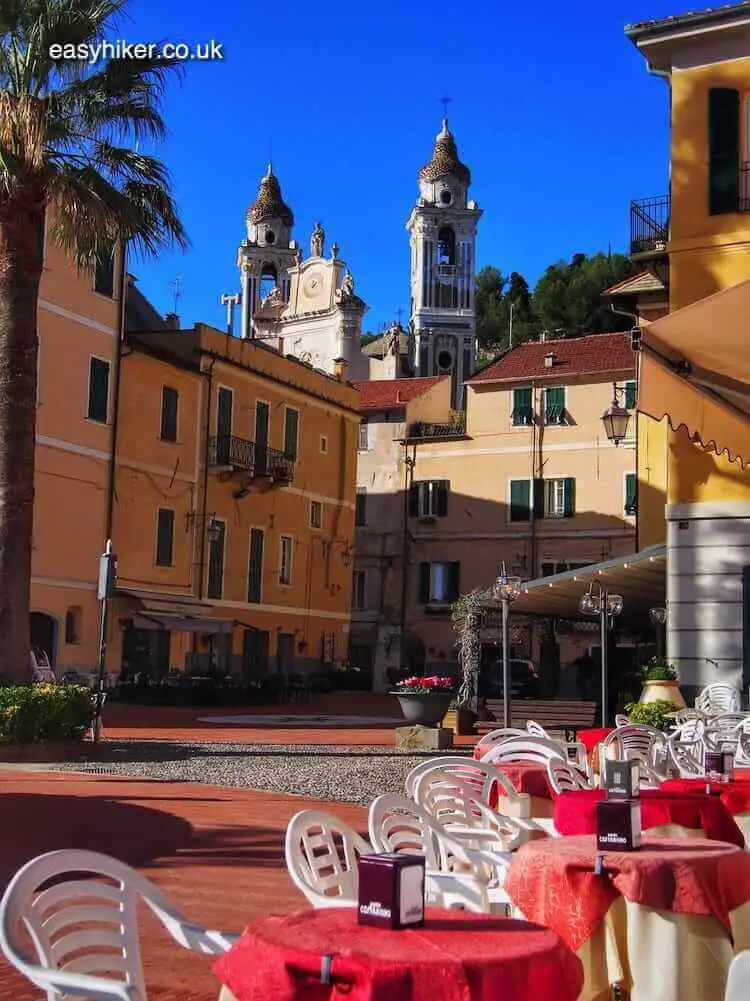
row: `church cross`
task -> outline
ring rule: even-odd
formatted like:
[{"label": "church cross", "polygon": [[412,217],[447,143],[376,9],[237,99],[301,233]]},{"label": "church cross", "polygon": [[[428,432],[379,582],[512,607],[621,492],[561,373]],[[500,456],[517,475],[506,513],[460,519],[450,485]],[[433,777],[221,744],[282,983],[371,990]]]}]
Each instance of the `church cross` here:
[{"label": "church cross", "polygon": [[227,308],[227,332],[230,337],[233,333],[234,311],[235,307],[240,303],[240,294],[222,294],[221,299],[221,304]]},{"label": "church cross", "polygon": [[401,325],[401,321],[404,310],[400,307],[399,308],[396,312],[397,320],[400,327]]},{"label": "church cross", "polygon": [[443,106],[443,118],[447,120],[448,116],[448,105],[454,101],[451,97],[445,96],[440,99],[441,103]]}]

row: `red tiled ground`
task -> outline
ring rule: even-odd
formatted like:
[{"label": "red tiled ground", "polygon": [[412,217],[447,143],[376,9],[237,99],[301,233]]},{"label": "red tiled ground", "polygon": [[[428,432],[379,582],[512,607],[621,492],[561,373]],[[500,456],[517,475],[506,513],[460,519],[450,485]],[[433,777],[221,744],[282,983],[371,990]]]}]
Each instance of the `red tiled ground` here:
[{"label": "red tiled ground", "polygon": [[[289,817],[310,802],[278,794],[192,785],[97,778],[25,771],[0,770],[0,887],[4,888],[10,876],[27,860],[42,852],[65,847],[88,848],[110,854],[136,867],[166,891],[181,910],[196,922],[230,931],[241,930],[249,919],[306,905],[289,880],[283,858],[283,836]],[[150,1001],[216,1001],[220,987],[212,972],[210,958],[189,953],[172,942],[147,913],[140,928]],[[0,1001],[36,1001],[43,996],[0,959]],[[357,806],[334,804],[330,808],[358,829],[365,829],[365,811]]]}]

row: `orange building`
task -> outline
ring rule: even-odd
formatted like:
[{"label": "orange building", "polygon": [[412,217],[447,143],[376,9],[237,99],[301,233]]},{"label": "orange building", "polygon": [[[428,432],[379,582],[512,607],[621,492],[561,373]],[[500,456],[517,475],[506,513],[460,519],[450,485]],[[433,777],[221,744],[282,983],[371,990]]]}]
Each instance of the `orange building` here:
[{"label": "orange building", "polygon": [[108,478],[111,464],[116,354],[120,324],[120,255],[92,273],[79,272],[51,240],[46,240],[38,312],[39,352],[36,469],[31,594],[31,643],[45,651],[59,674],[67,670],[90,671],[96,668],[98,653],[98,614],[97,589],[98,559],[105,545],[108,511]]},{"label": "orange building", "polygon": [[108,669],[159,676],[188,667],[201,671],[213,665],[259,681],[270,675],[325,673],[347,656],[352,577],[358,414],[358,393],[349,383],[325,374],[258,341],[233,338],[202,324],[188,331],[166,329],[128,334],[122,358],[115,484],[114,547],[118,555],[118,590],[111,622]]}]

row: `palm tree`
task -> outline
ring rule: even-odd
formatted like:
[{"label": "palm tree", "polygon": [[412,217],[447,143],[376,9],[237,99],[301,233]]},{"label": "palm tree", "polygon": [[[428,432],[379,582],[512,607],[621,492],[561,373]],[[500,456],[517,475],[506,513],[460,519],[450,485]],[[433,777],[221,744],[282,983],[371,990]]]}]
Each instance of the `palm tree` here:
[{"label": "palm tree", "polygon": [[159,160],[138,151],[139,140],[158,141],[167,133],[159,108],[167,78],[179,68],[176,62],[158,59],[114,60],[93,65],[88,60],[61,62],[49,55],[83,50],[112,36],[128,0],[0,0],[0,675],[13,680],[28,681],[31,554],[33,520],[37,361],[37,303],[42,267],[42,250],[48,207],[52,224],[50,233],[80,269],[91,269],[117,247],[130,245],[148,255],[173,242],[185,247],[187,240],[172,197],[168,172]]}]

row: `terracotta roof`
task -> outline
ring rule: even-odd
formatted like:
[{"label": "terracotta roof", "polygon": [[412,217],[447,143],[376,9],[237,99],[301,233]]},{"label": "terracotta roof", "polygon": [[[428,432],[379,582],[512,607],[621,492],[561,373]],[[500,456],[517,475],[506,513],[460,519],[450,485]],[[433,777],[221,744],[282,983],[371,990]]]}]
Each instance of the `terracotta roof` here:
[{"label": "terracotta roof", "polygon": [[283,200],[280,185],[269,163],[266,175],[261,180],[256,200],[247,210],[246,217],[248,222],[255,224],[266,219],[279,218],[288,226],[293,226],[294,222],[293,213]]},{"label": "terracotta roof", "polygon": [[666,288],[663,282],[652,272],[647,270],[626,279],[601,292],[603,296],[614,296],[630,294],[655,293],[666,293]]},{"label": "terracotta roof", "polygon": [[[507,352],[495,362],[468,380],[470,384],[485,382],[516,382],[524,380],[543,378],[557,380],[588,375],[604,375],[609,373],[635,370],[635,356],[630,343],[630,335],[626,333],[590,335],[578,338],[552,339],[542,342],[528,342]],[[555,364],[550,368],[545,365],[545,356],[555,354]]]},{"label": "terracotta roof", "polygon": [[625,30],[626,35],[634,39],[644,35],[659,32],[671,28],[680,28],[691,25],[695,26],[720,20],[725,17],[750,12],[750,0],[743,0],[743,2],[726,4],[711,8],[674,15],[661,19],[644,21],[626,25]]},{"label": "terracotta roof", "polygon": [[468,167],[459,160],[454,136],[448,127],[447,119],[444,119],[441,131],[436,138],[435,145],[431,161],[419,170],[419,179],[423,181],[434,181],[444,177],[452,176],[468,186],[471,182],[471,175]]},{"label": "terracotta roof", "polygon": [[447,376],[427,377],[402,379],[361,381],[352,383],[360,394],[360,410],[379,411],[397,409],[402,407],[412,400],[420,396],[447,377]]}]

